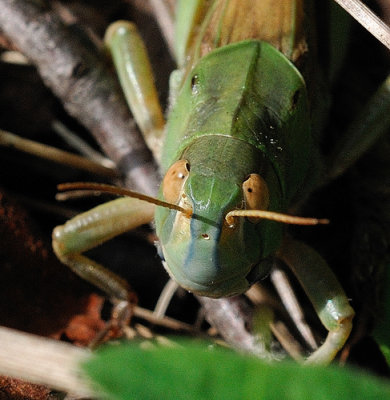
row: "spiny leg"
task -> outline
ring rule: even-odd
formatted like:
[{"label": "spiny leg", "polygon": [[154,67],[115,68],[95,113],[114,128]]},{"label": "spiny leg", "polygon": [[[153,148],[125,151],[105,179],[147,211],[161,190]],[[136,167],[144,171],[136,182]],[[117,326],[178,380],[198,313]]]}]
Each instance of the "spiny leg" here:
[{"label": "spiny leg", "polygon": [[309,356],[306,362],[312,364],[327,364],[331,362],[339,351],[344,345],[350,334],[352,327],[352,320],[354,315],[354,311],[350,305],[347,297],[337,279],[323,258],[314,250],[301,242],[290,239],[286,239],[278,253],[278,257],[284,261],[292,270],[300,282],[306,293],[313,305],[322,323],[328,331],[327,337],[324,343],[315,351]]},{"label": "spiny leg", "polygon": [[160,159],[163,132],[165,123],[154,82],[152,70],[145,46],[139,34],[135,25],[130,22],[124,21],[117,21],[107,29],[105,37],[105,42],[110,52],[119,77],[120,82],[128,104],[148,146],[151,150],[156,160]]},{"label": "spiny leg", "polygon": [[153,218],[155,206],[140,200],[132,198],[120,198],[96,207],[71,219],[64,224],[55,228],[52,236],[54,252],[60,260],[81,277],[101,289],[110,296],[122,300],[128,300],[129,293],[127,283],[115,274],[96,262],[80,254],[120,234],[150,222]]}]

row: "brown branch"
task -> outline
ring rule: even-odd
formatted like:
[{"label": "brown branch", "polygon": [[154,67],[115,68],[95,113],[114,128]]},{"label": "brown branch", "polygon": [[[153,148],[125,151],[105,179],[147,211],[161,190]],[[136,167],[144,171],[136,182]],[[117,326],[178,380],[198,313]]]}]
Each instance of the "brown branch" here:
[{"label": "brown branch", "polygon": [[79,28],[65,25],[56,13],[42,0],[0,0],[0,28],[35,65],[45,83],[60,99],[69,113],[89,129],[104,151],[115,163],[128,181],[133,181],[138,190],[151,194],[156,192],[158,183],[156,171],[152,158],[134,124],[123,98],[115,76],[104,61],[103,55]]},{"label": "brown branch", "polygon": [[81,371],[80,364],[88,359],[91,353],[88,351],[66,343],[29,334],[3,327],[0,327],[0,373],[37,384],[41,384],[82,397],[92,397],[94,393],[91,388],[89,380]]},{"label": "brown branch", "polygon": [[252,311],[242,296],[218,299],[214,299],[197,296],[205,311],[205,317],[210,324],[215,327],[227,343],[233,347],[241,351],[255,355],[263,359],[271,359],[274,357],[264,347],[262,343],[251,333],[250,328],[252,321]]}]

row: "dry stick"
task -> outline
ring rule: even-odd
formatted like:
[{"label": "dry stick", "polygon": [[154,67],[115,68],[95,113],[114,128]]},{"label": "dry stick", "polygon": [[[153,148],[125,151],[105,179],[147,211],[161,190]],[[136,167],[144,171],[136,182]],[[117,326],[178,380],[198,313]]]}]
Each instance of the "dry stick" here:
[{"label": "dry stick", "polygon": [[0,146],[2,146],[14,149],[57,163],[98,175],[113,179],[118,177],[118,173],[113,168],[109,168],[78,155],[71,153],[40,143],[30,140],[0,129]]},{"label": "dry stick", "polygon": [[388,26],[378,17],[364,4],[359,0],[334,0],[342,7],[354,18],[366,29],[384,45],[390,50],[390,27]]},{"label": "dry stick", "polygon": [[178,331],[184,331],[192,333],[196,333],[196,329],[191,325],[166,316],[162,317],[156,316],[153,311],[137,306],[134,309],[134,316],[141,318],[155,325]]},{"label": "dry stick", "polygon": [[274,335],[278,340],[282,346],[291,357],[296,361],[301,363],[305,360],[302,355],[303,354],[303,350],[299,343],[293,336],[289,331],[286,325],[281,321],[276,321],[270,325],[271,330]]},{"label": "dry stick", "polygon": [[160,318],[164,317],[164,316],[169,305],[171,301],[179,286],[176,281],[175,281],[171,278],[170,278],[164,287],[160,295],[156,304],[153,312],[156,317]]},{"label": "dry stick", "polygon": [[[303,357],[304,351],[302,347],[290,332],[286,324],[279,319],[270,323],[270,327],[271,331],[284,349],[294,360],[301,362],[303,361]],[[245,294],[256,307],[263,305],[270,307],[276,311],[281,315],[283,320],[287,320],[288,316],[283,304],[277,299],[275,295],[270,293],[264,286],[259,283],[257,283],[250,288]]]},{"label": "dry stick", "polygon": [[25,333],[0,326],[0,374],[22,379],[33,383],[46,385],[57,390],[69,392],[73,395],[81,397],[93,397],[94,392],[92,390],[88,380],[83,374],[79,366],[90,357],[91,353],[88,351],[69,344]]},{"label": "dry stick", "polygon": [[[0,0],[0,28],[36,66],[44,81],[62,101],[68,112],[88,128],[100,144],[106,155],[111,158],[125,175],[127,186],[132,177],[135,182],[136,190],[152,195],[156,193],[158,180],[155,166],[150,162],[148,150],[135,129],[115,78],[102,60],[102,55],[93,45],[89,47],[85,45],[85,38],[81,39],[75,32],[64,25],[58,16],[43,1],[31,0],[27,2],[22,0]],[[205,310],[206,318],[217,328],[219,332],[231,346],[258,354],[262,353],[261,345],[256,342],[256,338],[248,331],[249,321],[248,307],[242,297],[217,300],[198,297]],[[137,160],[141,166],[135,167]]]},{"label": "dry stick", "polygon": [[251,334],[247,327],[252,325],[252,311],[247,303],[244,301],[242,296],[218,299],[212,299],[198,296],[198,299],[204,308],[206,320],[219,331],[228,344],[240,350],[257,356],[266,360],[270,360],[275,358],[273,354],[268,352],[255,336]]},{"label": "dry stick", "polygon": [[96,150],[91,146],[84,140],[80,138],[77,134],[73,132],[58,120],[54,120],[51,125],[54,131],[70,146],[81,154],[88,159],[105,167],[111,169],[115,169],[115,164],[109,159],[103,156],[100,152]]},{"label": "dry stick", "polygon": [[290,282],[285,272],[276,266],[275,265],[270,275],[271,280],[290,316],[305,341],[311,348],[313,350],[317,349],[318,347],[313,334],[308,324],[305,319],[303,311],[296,297]]},{"label": "dry stick", "polygon": [[133,181],[136,189],[152,195],[157,189],[158,181],[154,163],[141,136],[136,129],[122,95],[116,78],[105,61],[103,55],[80,29],[72,29],[64,24],[57,14],[51,10],[46,2],[39,0],[0,0],[0,28],[36,66],[45,83],[61,100],[68,112],[90,130],[108,157],[113,160],[119,169],[126,177],[128,181]]}]

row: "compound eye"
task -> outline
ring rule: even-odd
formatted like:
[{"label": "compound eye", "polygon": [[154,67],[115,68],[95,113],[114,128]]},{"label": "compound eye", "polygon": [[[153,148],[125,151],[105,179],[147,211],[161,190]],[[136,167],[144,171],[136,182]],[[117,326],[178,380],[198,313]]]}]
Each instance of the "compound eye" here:
[{"label": "compound eye", "polygon": [[[269,194],[268,187],[264,179],[260,175],[256,174],[250,174],[248,178],[243,182],[242,186],[246,205],[246,209],[253,210],[267,210],[269,205]],[[249,219],[254,222],[259,222],[259,218],[255,219],[251,218]]]},{"label": "compound eye", "polygon": [[185,160],[179,160],[172,165],[168,170],[164,178],[162,183],[162,187],[163,195],[166,201],[170,203],[177,204],[181,197],[183,188],[187,178],[189,174],[190,168],[189,163]]}]

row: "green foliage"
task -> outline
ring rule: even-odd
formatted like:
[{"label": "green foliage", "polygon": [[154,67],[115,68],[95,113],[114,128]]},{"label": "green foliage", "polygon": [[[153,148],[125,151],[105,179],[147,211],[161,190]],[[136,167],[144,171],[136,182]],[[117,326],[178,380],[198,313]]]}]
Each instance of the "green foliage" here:
[{"label": "green foliage", "polygon": [[138,344],[123,344],[104,348],[98,352],[96,356],[84,365],[84,369],[97,385],[99,392],[108,394],[101,397],[117,400],[142,399],[184,399],[189,400],[212,399],[246,400],[244,399],[280,400],[284,399],[293,400],[311,399],[320,400],[349,399],[353,400],[364,399],[390,399],[390,384],[379,379],[348,368],[331,367],[306,367],[290,362],[267,364],[255,358],[241,355],[225,349],[217,348],[204,343],[182,342],[178,347],[156,347],[146,350],[140,348]]}]

